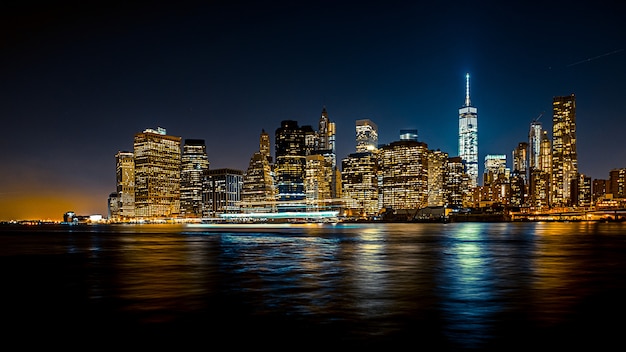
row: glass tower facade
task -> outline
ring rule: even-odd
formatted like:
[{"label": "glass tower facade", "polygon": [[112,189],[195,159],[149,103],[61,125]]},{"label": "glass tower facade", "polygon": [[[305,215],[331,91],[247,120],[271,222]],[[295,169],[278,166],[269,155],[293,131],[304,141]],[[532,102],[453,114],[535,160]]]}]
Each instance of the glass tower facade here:
[{"label": "glass tower facade", "polygon": [[125,220],[132,219],[135,215],[135,168],[134,153],[121,151],[116,154],[116,183],[117,189],[116,198],[117,202],[116,211],[113,215],[116,219]]},{"label": "glass tower facade", "polygon": [[304,200],[306,196],[304,186],[306,160],[305,137],[305,133],[303,129],[299,127],[297,122],[292,120],[283,120],[280,127],[275,131],[275,171],[277,190],[277,200],[282,201]]},{"label": "glass tower facade", "polygon": [[206,173],[209,169],[209,162],[206,151],[205,141],[201,139],[185,139],[181,161],[181,193],[180,197],[181,211],[181,217],[186,218],[198,218],[203,216],[203,202],[202,197]]},{"label": "glass tower facade", "polygon": [[137,218],[152,219],[178,217],[180,210],[181,137],[167,135],[165,129],[159,127],[157,130],[147,129],[140,133],[135,134],[134,139],[135,171],[135,214]]},{"label": "glass tower facade", "polygon": [[478,185],[478,177],[479,173],[478,164],[478,137],[477,114],[477,108],[471,105],[469,87],[469,72],[466,76],[466,90],[465,103],[459,110],[459,155],[465,163],[466,173],[469,175],[470,185],[473,188]]},{"label": "glass tower facade", "polygon": [[365,152],[371,152],[377,150],[378,140],[378,128],[375,123],[368,119],[361,119],[356,121],[356,153]]},{"label": "glass tower facade", "polygon": [[567,96],[558,96],[553,98],[552,168],[552,202],[554,206],[565,206],[570,205],[571,199],[571,182],[578,177],[578,165],[576,147],[576,105],[575,94]]}]

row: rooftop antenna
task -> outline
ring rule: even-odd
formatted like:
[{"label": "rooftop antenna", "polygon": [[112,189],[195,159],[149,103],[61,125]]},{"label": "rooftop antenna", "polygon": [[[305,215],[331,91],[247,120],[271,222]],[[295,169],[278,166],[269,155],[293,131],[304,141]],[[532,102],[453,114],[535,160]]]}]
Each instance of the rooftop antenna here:
[{"label": "rooftop antenna", "polygon": [[470,79],[469,73],[466,73],[466,93],[465,102],[465,106],[469,106],[471,105],[470,98],[470,90],[469,77]]}]

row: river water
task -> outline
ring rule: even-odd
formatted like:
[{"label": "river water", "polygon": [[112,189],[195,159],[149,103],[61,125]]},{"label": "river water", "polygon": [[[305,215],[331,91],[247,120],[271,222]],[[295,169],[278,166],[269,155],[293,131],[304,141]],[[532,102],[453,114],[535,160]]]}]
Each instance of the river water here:
[{"label": "river water", "polygon": [[0,226],[0,263],[3,336],[27,344],[45,342],[47,346],[75,344],[78,336],[90,346],[129,344],[164,347],[167,342],[178,347],[202,345],[202,349],[255,347],[282,350],[329,348],[439,350],[509,350],[589,348],[603,351],[622,341],[626,304],[626,224],[590,222],[500,223],[295,225],[291,227],[221,228],[181,225]]}]

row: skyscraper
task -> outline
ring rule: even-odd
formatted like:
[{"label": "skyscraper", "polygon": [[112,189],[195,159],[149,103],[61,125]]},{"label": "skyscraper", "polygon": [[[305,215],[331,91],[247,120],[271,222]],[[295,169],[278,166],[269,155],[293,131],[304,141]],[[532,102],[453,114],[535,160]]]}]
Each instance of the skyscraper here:
[{"label": "skyscraper", "polygon": [[377,149],[378,143],[378,130],[377,125],[368,119],[361,119],[356,121],[356,153],[362,152],[373,151]]},{"label": "skyscraper", "polygon": [[382,176],[382,184],[383,208],[402,209],[419,209],[428,206],[428,147],[426,143],[409,140],[395,141],[380,148],[380,168]]},{"label": "skyscraper", "polygon": [[255,152],[251,158],[247,169],[243,176],[243,181],[241,193],[241,209],[247,212],[269,212],[274,210],[273,206],[275,198],[274,176],[271,162],[272,158],[270,154],[270,143],[269,134],[263,129],[260,136],[260,147],[259,151]]},{"label": "skyscraper", "polygon": [[576,107],[575,94],[567,96],[558,96],[553,98],[553,131],[552,135],[553,139],[552,150],[552,202],[554,206],[565,206],[570,205],[571,197],[570,183],[578,176],[578,165],[576,147]]},{"label": "skyscraper", "polygon": [[159,127],[157,130],[147,129],[140,133],[135,134],[134,139],[135,173],[135,216],[139,218],[150,219],[177,217],[180,211],[181,137],[167,135],[164,128]]},{"label": "skyscraper", "polygon": [[459,155],[465,163],[466,171],[470,180],[470,185],[472,188],[478,186],[478,177],[479,173],[478,164],[478,137],[477,114],[477,108],[471,105],[470,97],[469,72],[466,75],[466,92],[464,105],[459,110]]},{"label": "skyscraper", "polygon": [[282,201],[305,200],[305,193],[304,184],[306,160],[305,137],[305,131],[298,125],[297,121],[289,120],[283,120],[280,127],[275,131],[275,168],[276,184],[278,192],[277,196],[277,200]]},{"label": "skyscraper", "polygon": [[116,175],[117,197],[117,213],[111,215],[119,219],[132,219],[135,215],[135,164],[133,152],[121,151],[116,154]]},{"label": "skyscraper", "polygon": [[202,217],[203,211],[203,203],[202,196],[205,185],[205,179],[206,173],[209,169],[209,162],[206,151],[205,141],[201,139],[185,139],[181,161],[181,188],[180,192],[181,216],[188,218],[197,218]]}]

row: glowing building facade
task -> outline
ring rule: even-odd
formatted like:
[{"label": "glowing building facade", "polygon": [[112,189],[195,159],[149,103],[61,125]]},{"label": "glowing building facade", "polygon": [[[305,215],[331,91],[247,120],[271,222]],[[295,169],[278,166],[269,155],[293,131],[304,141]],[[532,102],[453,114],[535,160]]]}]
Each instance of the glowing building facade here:
[{"label": "glowing building facade", "polygon": [[466,76],[466,92],[464,105],[459,110],[459,155],[465,163],[466,173],[469,175],[470,185],[473,188],[478,185],[478,177],[479,173],[478,162],[478,136],[477,113],[477,108],[471,105],[470,95],[469,72]]},{"label": "glowing building facade", "polygon": [[345,201],[345,205],[346,215],[350,217],[360,217],[365,218],[377,215],[380,209],[379,204],[378,169],[378,158],[376,154],[372,152],[360,152],[350,154],[342,160],[342,170],[341,174],[342,180],[342,196]]},{"label": "glowing building facade", "polygon": [[276,130],[275,135],[275,171],[277,192],[277,201],[294,201],[305,200],[306,196],[304,186],[305,171],[306,163],[305,134],[303,129],[299,127],[297,121],[289,120],[282,120],[281,127]]},{"label": "glowing building facade", "polygon": [[214,217],[225,214],[239,213],[241,197],[241,192],[243,181],[243,172],[239,170],[224,168],[224,169],[207,170],[207,190],[203,197],[207,208],[205,216]]},{"label": "glowing building facade", "polygon": [[380,148],[380,169],[382,176],[382,184],[383,208],[402,209],[420,209],[426,207],[428,203],[428,148],[426,143],[406,140],[393,142]]},{"label": "glowing building facade", "polygon": [[134,154],[130,152],[121,151],[116,154],[116,206],[111,209],[116,209],[111,215],[116,220],[127,220],[133,218],[135,215],[135,165]]},{"label": "glowing building facade", "polygon": [[356,121],[356,153],[362,152],[375,151],[378,146],[378,128],[375,123],[368,119],[361,119]]},{"label": "glowing building facade", "polygon": [[428,154],[428,206],[442,206],[446,204],[446,174],[448,158],[449,158],[448,154],[439,150],[431,150]]},{"label": "glowing building facade", "polygon": [[243,176],[243,182],[241,194],[241,207],[244,212],[270,212],[275,210],[275,200],[276,194],[274,184],[274,177],[271,160],[270,149],[270,141],[269,134],[262,130],[260,137],[260,147],[259,151],[255,152],[251,158],[247,169]]},{"label": "glowing building facade", "polygon": [[576,105],[575,94],[567,96],[558,96],[553,98],[552,168],[552,202],[554,206],[566,206],[570,205],[572,196],[570,188],[572,180],[576,179],[578,175],[578,164],[576,146]]},{"label": "glowing building facade", "polygon": [[145,219],[153,219],[177,217],[180,211],[181,137],[167,135],[165,129],[160,127],[156,130],[148,129],[134,135],[135,181],[135,217]]},{"label": "glowing building facade", "polygon": [[181,210],[180,215],[184,218],[198,218],[203,216],[203,190],[205,187],[205,179],[206,173],[209,169],[209,162],[206,150],[205,140],[199,139],[185,139],[181,161],[181,173],[180,204]]}]

